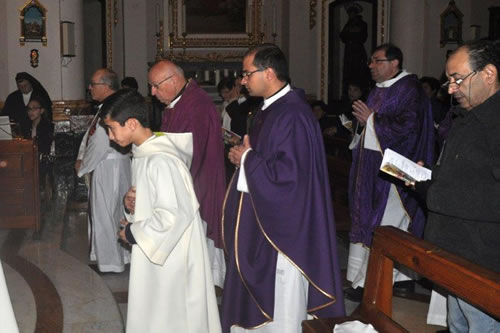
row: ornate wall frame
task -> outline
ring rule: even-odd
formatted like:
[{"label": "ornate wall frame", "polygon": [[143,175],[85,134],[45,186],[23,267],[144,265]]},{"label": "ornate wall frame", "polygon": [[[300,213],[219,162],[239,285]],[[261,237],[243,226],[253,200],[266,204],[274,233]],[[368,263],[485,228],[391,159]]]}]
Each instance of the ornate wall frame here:
[{"label": "ornate wall frame", "polygon": [[185,28],[186,24],[185,19],[186,17],[184,0],[168,0],[167,19],[167,26],[166,28],[169,32],[169,37],[168,44],[170,48],[208,48],[231,47],[247,47],[259,43],[263,33],[261,28],[262,12],[262,4],[263,0],[246,0],[246,7],[247,9],[246,14],[246,33],[208,34],[190,34],[186,33]]},{"label": "ornate wall frame", "polygon": [[20,30],[21,32],[19,40],[22,46],[27,42],[42,42],[43,46],[47,46],[46,27],[46,15],[47,11],[45,7],[37,0],[29,0],[19,9],[20,13]]},{"label": "ornate wall frame", "polygon": [[454,0],[451,0],[448,5],[444,12],[440,16],[440,29],[441,31],[440,46],[443,47],[447,44],[462,44],[462,27],[463,15],[456,5]]},{"label": "ornate wall frame", "polygon": [[[321,24],[320,29],[320,77],[319,98],[328,104],[328,89],[327,78],[329,77],[328,64],[328,32],[327,30],[329,26],[328,11],[328,6],[332,3],[339,0],[321,0],[321,15],[320,20]],[[378,0],[377,7],[377,25],[376,36],[377,44],[381,44],[389,41],[389,33],[388,35],[390,20],[389,16],[390,10],[390,0]]]}]

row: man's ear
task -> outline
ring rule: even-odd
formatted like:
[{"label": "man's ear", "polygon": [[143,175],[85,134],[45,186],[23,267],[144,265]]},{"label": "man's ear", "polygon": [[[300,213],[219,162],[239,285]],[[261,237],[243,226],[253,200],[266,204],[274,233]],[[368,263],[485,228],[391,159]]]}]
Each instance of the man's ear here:
[{"label": "man's ear", "polygon": [[498,80],[498,72],[497,68],[493,65],[491,64],[487,64],[483,69],[486,75],[486,79],[489,84],[495,84]]},{"label": "man's ear", "polygon": [[269,67],[265,69],[264,74],[266,79],[271,80],[269,79],[277,78],[277,76],[275,72],[275,70]]},{"label": "man's ear", "polygon": [[125,126],[131,130],[132,130],[132,131],[136,129],[137,125],[137,119],[133,118],[129,118],[125,123]]}]

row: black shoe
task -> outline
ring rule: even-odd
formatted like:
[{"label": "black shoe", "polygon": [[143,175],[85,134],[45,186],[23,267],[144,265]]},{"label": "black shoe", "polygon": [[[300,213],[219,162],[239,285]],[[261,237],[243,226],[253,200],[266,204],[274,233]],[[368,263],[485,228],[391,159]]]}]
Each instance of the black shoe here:
[{"label": "black shoe", "polygon": [[362,302],[362,301],[364,289],[365,288],[359,287],[355,289],[351,287],[350,287],[344,290],[344,296],[351,301],[358,302],[358,303]]},{"label": "black shoe", "polygon": [[407,297],[409,295],[414,293],[415,291],[415,281],[413,280],[410,280],[406,281],[399,281],[394,283],[393,288],[393,296],[403,297]]}]

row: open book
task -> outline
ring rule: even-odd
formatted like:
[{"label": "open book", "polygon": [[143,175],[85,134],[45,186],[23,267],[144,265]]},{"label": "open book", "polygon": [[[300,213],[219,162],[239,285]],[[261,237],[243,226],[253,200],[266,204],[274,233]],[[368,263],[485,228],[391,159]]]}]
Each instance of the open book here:
[{"label": "open book", "polygon": [[385,149],[384,156],[380,168],[380,170],[397,178],[409,183],[414,184],[417,182],[429,180],[431,179],[432,171],[426,168],[421,166],[405,157],[389,149]]},{"label": "open book", "polygon": [[223,136],[224,143],[230,145],[236,145],[241,143],[241,136],[237,134],[236,133],[224,128],[222,128],[224,133]]}]

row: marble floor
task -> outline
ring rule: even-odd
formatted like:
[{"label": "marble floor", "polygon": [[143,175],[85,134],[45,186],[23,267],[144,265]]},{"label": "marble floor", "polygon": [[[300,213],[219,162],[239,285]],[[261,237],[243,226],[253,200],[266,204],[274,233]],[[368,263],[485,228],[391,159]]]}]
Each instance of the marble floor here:
[{"label": "marble floor", "polygon": [[[39,235],[30,230],[0,230],[0,255],[11,300],[20,332],[48,332],[52,333],[65,332],[124,332],[124,324],[126,317],[128,278],[128,270],[119,274],[110,273],[99,274],[89,267],[88,255],[86,202],[73,199],[69,194],[71,189],[57,189],[52,200],[42,201],[42,226]],[[405,299],[394,297],[394,318],[411,332],[434,332],[444,328],[425,324],[428,302],[428,296],[417,300]],[[347,262],[348,245],[345,235],[339,235],[341,267],[345,270]],[[346,300],[346,307],[349,314],[357,307],[358,303]],[[424,291],[420,294],[428,295],[428,291]]]}]

